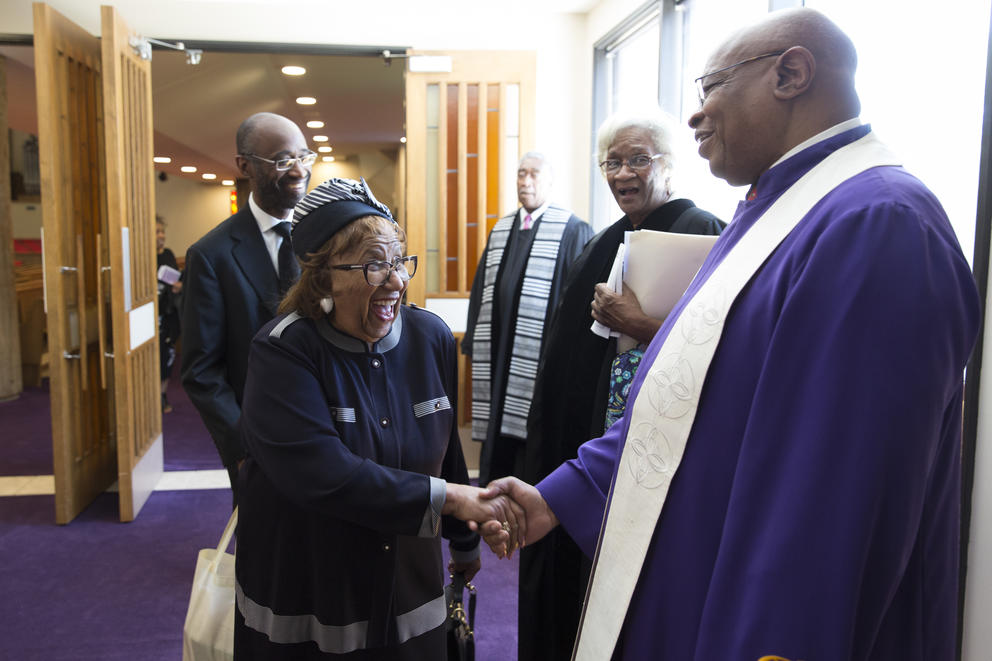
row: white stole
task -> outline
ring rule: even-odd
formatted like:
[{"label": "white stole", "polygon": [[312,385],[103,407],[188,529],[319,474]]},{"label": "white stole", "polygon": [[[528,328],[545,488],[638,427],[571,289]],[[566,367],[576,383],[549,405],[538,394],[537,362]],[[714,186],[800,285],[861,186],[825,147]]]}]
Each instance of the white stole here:
[{"label": "white stole", "polygon": [[646,375],[629,413],[630,423],[608,503],[573,657],[577,661],[605,661],[612,656],[671,482],[680,463],[693,424],[705,376],[721,336],[726,315],[736,297],[779,244],[793,230],[819,200],[844,181],[868,169],[885,165],[899,165],[897,158],[871,133],[831,154],[783,193],[734,246],[680,313],[651,366],[640,366]]}]

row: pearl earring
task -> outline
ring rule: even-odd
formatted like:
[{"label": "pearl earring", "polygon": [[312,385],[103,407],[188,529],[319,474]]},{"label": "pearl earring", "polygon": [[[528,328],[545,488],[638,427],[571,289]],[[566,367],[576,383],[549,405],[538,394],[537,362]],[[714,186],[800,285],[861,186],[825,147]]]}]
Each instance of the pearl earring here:
[{"label": "pearl earring", "polygon": [[332,299],[329,295],[328,297],[322,298],[320,302],[320,307],[325,314],[329,314],[333,309],[334,304]]}]

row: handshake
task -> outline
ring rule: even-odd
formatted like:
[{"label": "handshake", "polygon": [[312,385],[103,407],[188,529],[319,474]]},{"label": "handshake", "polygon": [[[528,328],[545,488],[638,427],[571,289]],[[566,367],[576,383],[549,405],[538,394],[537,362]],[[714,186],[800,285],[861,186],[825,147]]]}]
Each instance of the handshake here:
[{"label": "handshake", "polygon": [[456,483],[447,483],[447,494],[442,514],[449,514],[468,523],[469,527],[480,534],[492,551],[500,558],[510,556],[518,548],[529,542],[536,542],[558,525],[558,520],[536,488],[514,477],[505,477],[492,482],[484,489]]}]

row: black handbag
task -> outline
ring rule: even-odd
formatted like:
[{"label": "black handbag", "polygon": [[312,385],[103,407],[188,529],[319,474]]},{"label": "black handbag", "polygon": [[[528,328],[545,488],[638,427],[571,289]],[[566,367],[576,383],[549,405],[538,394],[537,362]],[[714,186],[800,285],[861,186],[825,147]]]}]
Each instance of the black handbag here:
[{"label": "black handbag", "polygon": [[[451,581],[444,589],[447,608],[446,633],[448,655],[448,661],[475,661],[474,621],[476,598],[476,587],[466,581],[464,573],[455,573],[450,575]],[[467,611],[464,606],[464,591],[467,587],[469,594]]]}]

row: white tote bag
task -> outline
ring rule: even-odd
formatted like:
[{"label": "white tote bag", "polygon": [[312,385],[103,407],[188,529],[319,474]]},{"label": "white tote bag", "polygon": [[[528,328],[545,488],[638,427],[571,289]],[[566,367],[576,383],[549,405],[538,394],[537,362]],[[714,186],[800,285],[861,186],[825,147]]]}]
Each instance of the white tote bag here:
[{"label": "white tote bag", "polygon": [[237,524],[237,508],[230,518],[216,549],[203,549],[199,551],[191,594],[183,632],[183,661],[233,661],[235,593],[235,555],[225,553]]}]

